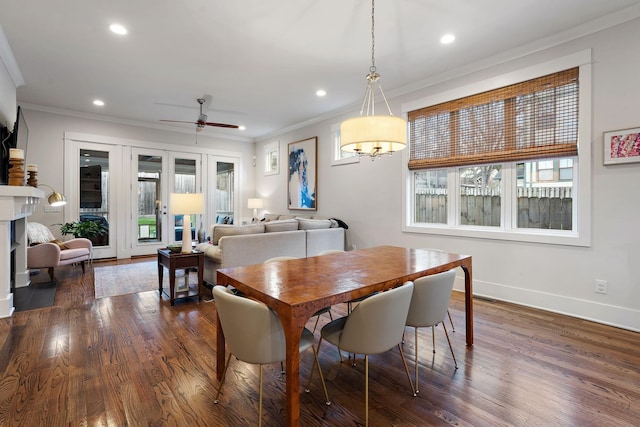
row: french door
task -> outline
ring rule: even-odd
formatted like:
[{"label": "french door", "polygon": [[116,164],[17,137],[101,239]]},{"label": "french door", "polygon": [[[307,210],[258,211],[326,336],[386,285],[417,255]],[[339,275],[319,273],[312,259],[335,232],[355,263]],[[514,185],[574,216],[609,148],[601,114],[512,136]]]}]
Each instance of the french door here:
[{"label": "french door", "polygon": [[107,258],[116,257],[117,251],[116,245],[118,229],[118,222],[116,218],[115,202],[118,198],[118,190],[122,184],[121,164],[118,160],[122,154],[119,146],[80,141],[73,141],[74,146],[67,157],[70,167],[65,169],[65,193],[78,196],[67,198],[71,201],[65,207],[65,222],[72,221],[97,221],[104,225],[105,233],[91,238],[93,245],[93,258]]},{"label": "french door", "polygon": [[130,205],[133,208],[130,213],[130,219],[129,236],[131,236],[131,255],[146,255],[155,253],[157,249],[165,247],[169,242],[168,202],[169,198],[168,177],[168,155],[167,151],[133,147],[131,151],[131,179],[132,187]]}]

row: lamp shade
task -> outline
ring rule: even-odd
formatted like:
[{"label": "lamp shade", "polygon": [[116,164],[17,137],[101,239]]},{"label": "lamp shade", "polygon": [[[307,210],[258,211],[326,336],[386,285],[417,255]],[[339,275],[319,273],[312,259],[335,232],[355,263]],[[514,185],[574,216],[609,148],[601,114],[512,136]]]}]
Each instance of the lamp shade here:
[{"label": "lamp shade", "polygon": [[361,116],[345,120],[340,127],[340,140],[341,150],[347,152],[353,152],[365,154],[374,152],[381,154],[403,150],[406,146],[407,138],[407,129],[405,120],[396,116]]},{"label": "lamp shade", "polygon": [[204,195],[201,193],[171,193],[169,200],[169,213],[172,214],[184,215],[191,214],[200,214],[204,213]]},{"label": "lamp shade", "polygon": [[264,204],[263,203],[263,199],[259,198],[249,198],[248,201],[248,208],[251,209],[262,209]]}]

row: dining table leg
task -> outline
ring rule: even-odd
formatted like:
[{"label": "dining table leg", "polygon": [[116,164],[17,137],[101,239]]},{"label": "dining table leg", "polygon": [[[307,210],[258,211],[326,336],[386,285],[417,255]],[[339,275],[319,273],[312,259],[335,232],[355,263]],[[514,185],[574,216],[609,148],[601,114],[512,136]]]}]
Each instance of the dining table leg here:
[{"label": "dining table leg", "polygon": [[286,362],[285,366],[286,372],[286,426],[300,426],[300,353],[299,349],[301,336],[306,323],[303,319],[298,322],[292,321],[298,317],[290,315],[292,313],[278,313],[282,323],[285,335],[286,343]]},{"label": "dining table leg", "polygon": [[471,257],[465,262],[461,266],[465,274],[465,315],[466,337],[466,343],[468,346],[472,346],[474,342],[474,337],[473,330],[474,326],[473,319],[473,302],[472,279],[472,268]]}]

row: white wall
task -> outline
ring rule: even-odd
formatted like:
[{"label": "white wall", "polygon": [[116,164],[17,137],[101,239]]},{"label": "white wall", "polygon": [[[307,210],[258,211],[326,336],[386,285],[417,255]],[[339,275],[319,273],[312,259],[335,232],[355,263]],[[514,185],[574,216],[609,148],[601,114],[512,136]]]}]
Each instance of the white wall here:
[{"label": "white wall", "polygon": [[[133,126],[97,120],[85,119],[26,108],[24,110],[25,118],[29,131],[28,149],[26,155],[26,162],[38,165],[38,183],[49,185],[59,191],[64,190],[64,145],[63,140],[65,132],[72,132],[155,143],[173,144],[179,152],[181,146],[198,147],[241,153],[242,161],[239,178],[241,184],[240,205],[242,218],[250,218],[252,214],[247,208],[246,200],[254,194],[254,168],[252,164],[254,144],[249,142],[210,137],[206,136],[206,131],[198,134],[197,146],[195,142],[195,133],[181,133]],[[37,207],[30,220],[47,225],[64,223],[64,212],[44,212],[44,202]],[[53,233],[57,233],[59,227],[51,227]]]},{"label": "white wall", "polygon": [[[638,223],[640,208],[640,164],[603,166],[602,133],[611,130],[640,127],[638,104],[640,98],[638,41],[640,37],[640,20],[636,19],[625,24],[432,86],[391,100],[393,112],[399,113],[402,104],[591,48],[593,57],[593,80],[592,141],[581,141],[581,149],[592,149],[592,210],[592,243],[589,248],[407,233],[402,233],[402,171],[406,166],[399,155],[374,161],[363,159],[359,163],[332,167],[330,127],[348,116],[343,116],[267,139],[257,144],[258,164],[265,144],[280,140],[280,175],[262,176],[261,170],[257,171],[256,188],[257,196],[266,197],[265,210],[269,212],[287,212],[287,143],[318,135],[318,215],[339,217],[349,225],[348,243],[361,248],[384,244],[412,247],[432,247],[473,255],[474,290],[476,294],[533,306],[640,331],[640,276],[633,269],[633,263],[640,252],[640,230]],[[608,295],[594,293],[595,279],[608,280]],[[462,289],[460,277],[456,287]]]}]

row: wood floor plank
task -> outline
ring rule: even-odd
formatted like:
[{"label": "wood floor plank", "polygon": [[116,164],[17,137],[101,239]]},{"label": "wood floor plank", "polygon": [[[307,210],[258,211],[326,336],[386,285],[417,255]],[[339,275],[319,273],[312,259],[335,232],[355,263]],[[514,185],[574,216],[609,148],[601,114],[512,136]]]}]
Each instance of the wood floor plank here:
[{"label": "wood floor plank", "polygon": [[[219,383],[215,377],[216,346],[215,303],[187,301],[172,306],[154,291],[95,300],[92,264],[83,276],[80,269],[69,266],[58,270],[58,285],[54,307],[21,312],[8,319],[0,319],[0,426],[244,426],[258,423],[258,368],[233,359],[219,404],[212,403]],[[414,426],[437,425],[478,426],[639,426],[640,421],[640,334],[561,315],[505,303],[475,300],[475,344],[472,349],[465,345],[463,295],[453,293],[450,310],[457,330],[450,334],[460,369],[455,370],[441,326],[436,329],[436,354],[432,352],[430,328],[419,332],[420,366],[420,394],[412,397],[397,349],[370,358],[370,426]],[[316,374],[309,393],[301,392],[301,421],[304,426],[345,426],[364,425],[364,363],[360,356],[355,367],[340,361],[336,348],[324,343],[319,355],[332,402],[327,406]],[[264,368],[264,425],[284,426],[285,383],[278,364]],[[412,330],[406,329],[404,348],[412,377],[415,352]],[[313,362],[311,352],[301,355],[301,385],[305,384]],[[333,307],[334,318],[345,314],[345,307]],[[321,316],[319,328],[330,320]],[[135,261],[111,261],[113,265]]]}]

